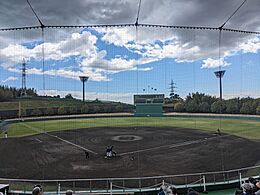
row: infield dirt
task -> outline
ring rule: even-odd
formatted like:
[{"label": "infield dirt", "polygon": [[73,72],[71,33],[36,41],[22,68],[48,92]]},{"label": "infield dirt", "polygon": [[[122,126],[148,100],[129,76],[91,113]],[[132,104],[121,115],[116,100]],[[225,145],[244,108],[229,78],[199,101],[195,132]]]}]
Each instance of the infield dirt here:
[{"label": "infield dirt", "polygon": [[[136,177],[191,173],[200,172],[227,170],[245,167],[252,166],[259,162],[260,146],[260,142],[250,140],[236,136],[223,134],[220,136],[209,132],[190,129],[167,127],[105,127],[97,128],[79,129],[41,134],[19,138],[0,139],[0,154],[1,158],[0,165],[0,177],[6,178],[47,179],[82,178],[126,177]],[[107,146],[114,146],[114,149],[117,153],[117,157],[109,159],[104,158]],[[90,158],[86,160],[84,150],[89,151]]]}]

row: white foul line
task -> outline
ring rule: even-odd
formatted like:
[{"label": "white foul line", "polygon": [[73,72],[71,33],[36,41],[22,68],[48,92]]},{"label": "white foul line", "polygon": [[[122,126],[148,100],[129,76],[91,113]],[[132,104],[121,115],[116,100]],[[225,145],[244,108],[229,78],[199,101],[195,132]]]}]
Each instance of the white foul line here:
[{"label": "white foul line", "polygon": [[64,142],[76,147],[88,152],[92,153],[93,154],[97,155],[98,153],[95,152],[89,149],[88,149],[76,144],[64,139],[59,137],[55,135],[49,134],[49,133],[42,130],[41,129],[32,127],[25,123],[20,123],[26,127],[30,128],[30,129],[35,131],[39,133],[43,133],[49,136],[57,139]]},{"label": "white foul line", "polygon": [[[176,148],[182,146],[190,145],[193,144],[200,143],[215,139],[219,137],[220,136],[216,136],[212,137],[209,137],[197,140],[193,140],[180,143],[174,144],[164,145],[151,148],[144,149],[132,151],[131,152],[127,152],[119,154],[117,155],[121,156],[131,154],[142,152],[144,152],[158,149],[163,148]],[[220,137],[226,137],[231,135],[224,135]]]}]

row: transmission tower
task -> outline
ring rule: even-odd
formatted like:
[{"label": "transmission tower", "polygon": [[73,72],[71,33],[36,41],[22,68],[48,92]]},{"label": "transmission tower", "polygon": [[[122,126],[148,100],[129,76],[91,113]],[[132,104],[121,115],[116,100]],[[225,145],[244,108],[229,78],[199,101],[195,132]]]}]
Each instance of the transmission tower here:
[{"label": "transmission tower", "polygon": [[177,93],[176,88],[177,90],[176,83],[173,82],[173,80],[170,81],[172,82],[168,85],[170,85],[169,90],[170,88],[170,98],[174,98],[175,96],[176,91]]},{"label": "transmission tower", "polygon": [[27,95],[26,90],[26,66],[25,59],[23,59],[22,68],[22,87],[21,96],[26,96]]}]

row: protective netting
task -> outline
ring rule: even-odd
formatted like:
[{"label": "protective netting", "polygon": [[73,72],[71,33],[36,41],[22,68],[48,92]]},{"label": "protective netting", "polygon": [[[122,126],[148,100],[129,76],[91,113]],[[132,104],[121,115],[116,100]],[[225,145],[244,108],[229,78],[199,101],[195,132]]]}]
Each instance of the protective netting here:
[{"label": "protective netting", "polygon": [[[255,32],[247,33],[240,31],[218,28],[203,28],[136,24],[117,26],[110,25],[73,28],[62,28],[41,27],[21,30],[0,31],[0,79],[1,83],[0,100],[1,120],[16,118],[15,122],[8,126],[4,124],[0,136],[17,137],[9,140],[6,146],[0,151],[0,155],[7,151],[6,161],[0,162],[3,168],[0,172],[3,177],[12,177],[36,179],[122,177],[137,177],[227,170],[256,165],[260,160],[256,155],[259,149],[253,153],[245,152],[251,148],[259,148],[259,121],[260,107],[259,95],[260,89],[259,72],[260,68],[259,41],[259,34]],[[147,106],[140,109],[147,109],[140,118],[135,116],[138,104],[134,104],[134,95],[144,95]],[[162,104],[153,104],[155,97],[160,94],[164,96]],[[221,86],[215,74],[218,71],[226,71],[223,76]],[[154,105],[161,106],[162,113],[154,113]],[[81,76],[86,76],[83,94]],[[142,186],[157,186],[158,182]],[[222,87],[222,98],[220,98],[220,87]],[[219,174],[217,179],[227,176]],[[17,157],[23,159],[16,162]],[[19,170],[13,168],[23,166]],[[81,101],[84,95],[85,102]],[[114,184],[119,188],[123,186]]]}]

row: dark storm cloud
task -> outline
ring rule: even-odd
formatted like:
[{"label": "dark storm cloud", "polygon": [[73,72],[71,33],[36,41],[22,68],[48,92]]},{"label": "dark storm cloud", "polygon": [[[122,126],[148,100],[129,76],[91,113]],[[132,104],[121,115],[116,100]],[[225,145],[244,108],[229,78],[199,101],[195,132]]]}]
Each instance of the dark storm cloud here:
[{"label": "dark storm cloud", "polygon": [[[169,0],[157,1],[143,0],[141,16],[142,20],[147,23],[158,23],[172,25],[206,26],[217,27],[221,26],[243,1],[244,0]],[[260,0],[248,0],[243,6],[226,25],[225,27],[232,28],[242,29],[247,30],[259,30],[260,22],[260,16],[259,12],[260,8]]]},{"label": "dark storm cloud", "polygon": [[[45,25],[73,25],[96,24],[130,23],[134,23],[137,8],[136,5],[137,1],[114,1],[92,0],[30,0],[30,2],[39,17]],[[26,1],[27,0],[4,0],[0,2],[0,28],[6,28],[30,26],[38,26],[39,24]],[[26,41],[38,39],[41,35],[40,29],[36,30],[31,30],[24,33],[16,31],[17,37],[22,36]],[[0,48],[10,43],[10,37],[14,37],[12,31],[7,33],[1,33],[0,36],[1,44]],[[57,37],[69,34],[68,30],[60,29],[55,32]]]},{"label": "dark storm cloud", "polygon": [[[136,1],[116,1],[86,0],[43,0],[30,0],[31,4],[42,21],[46,25],[71,25],[90,24],[124,22],[134,22],[134,17],[133,12],[136,12]],[[35,18],[28,5],[26,0],[10,0],[6,1],[1,1],[0,6],[1,28],[24,26],[38,25],[37,19]]]},{"label": "dark storm cloud", "polygon": [[[93,24],[135,23],[136,14],[139,0],[64,0],[30,0],[32,5],[45,25],[70,25]],[[242,2],[242,0],[227,0],[223,1],[217,0],[143,0],[142,2],[139,23],[152,23],[171,25],[209,26],[216,27],[220,26]],[[37,19],[34,16],[25,0],[2,0],[0,3],[0,16],[1,20],[0,27],[2,28],[38,25]],[[227,23],[226,27],[248,30],[259,30],[260,22],[260,14],[258,14],[260,7],[260,0],[248,0],[235,16]]]},{"label": "dark storm cloud", "polygon": [[[238,7],[244,0],[175,0],[153,1],[153,3],[149,0],[143,0],[141,13],[140,17],[142,22],[147,23],[151,23],[169,25],[198,26],[202,26],[217,27],[221,26]],[[215,58],[218,56],[218,31],[186,30],[171,30],[177,36],[182,44],[189,43],[197,46],[201,49],[200,54],[193,56],[196,58],[210,57]],[[260,8],[260,0],[248,0],[232,18],[226,23],[225,28],[230,28],[254,31],[260,31],[260,16],[259,12]],[[255,35],[251,35],[238,33],[222,32],[222,44],[221,46],[222,56],[227,54],[227,52],[234,52],[239,50],[239,45],[249,39],[256,37]]]},{"label": "dark storm cloud", "polygon": [[[101,24],[135,23],[139,0],[43,0],[30,0],[33,7],[45,25],[70,25]],[[168,25],[205,26],[218,27],[223,23],[244,0],[146,0],[142,0],[141,10],[139,19],[139,23],[161,24]],[[179,44],[189,44],[192,46],[197,46],[201,49],[199,53],[193,53],[195,60],[209,57],[216,58],[218,54],[218,31],[180,30],[165,30],[157,31],[158,33],[154,34],[155,30],[150,28],[144,29],[140,29],[139,39],[151,39],[157,40],[172,36],[172,34],[178,37]],[[0,28],[28,26],[39,25],[37,20],[33,14],[25,0],[2,0],[0,3]],[[231,28],[256,31],[260,29],[260,0],[248,0],[244,5],[226,25],[225,28]],[[237,50],[239,45],[254,36],[248,35],[242,35],[238,33],[233,33],[223,32],[222,37],[222,54],[232,51]],[[36,39],[40,37],[40,30],[34,30],[24,33],[16,32],[15,40],[19,41],[19,36],[27,41]],[[70,34],[70,30],[55,30],[55,36],[47,36],[50,42],[60,40]],[[14,37],[13,33],[0,33],[1,48],[10,43],[10,40]],[[52,31],[48,30],[51,35]]]}]

